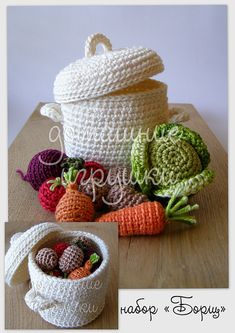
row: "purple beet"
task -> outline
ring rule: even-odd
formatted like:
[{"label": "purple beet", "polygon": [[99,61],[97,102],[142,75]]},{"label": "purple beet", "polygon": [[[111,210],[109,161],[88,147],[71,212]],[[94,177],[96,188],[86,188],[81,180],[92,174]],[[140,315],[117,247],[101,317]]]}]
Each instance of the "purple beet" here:
[{"label": "purple beet", "polygon": [[63,159],[67,157],[65,154],[58,150],[52,149],[47,149],[36,154],[30,161],[28,167],[27,172],[25,176],[21,170],[17,169],[16,172],[20,174],[23,180],[29,182],[34,189],[38,191],[43,182],[48,179],[52,177],[60,177],[62,170],[61,164],[63,161]]}]

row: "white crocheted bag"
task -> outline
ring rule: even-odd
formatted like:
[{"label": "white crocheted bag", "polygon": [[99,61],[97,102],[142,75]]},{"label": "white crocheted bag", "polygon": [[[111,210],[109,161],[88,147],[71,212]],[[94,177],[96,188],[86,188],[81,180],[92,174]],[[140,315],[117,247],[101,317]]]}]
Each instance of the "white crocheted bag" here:
[{"label": "white crocheted bag", "polygon": [[[5,278],[8,285],[12,286],[27,281],[30,277],[31,283],[31,288],[25,296],[25,301],[29,308],[39,313],[42,318],[48,322],[57,326],[66,328],[79,327],[87,324],[95,319],[103,310],[105,303],[105,299],[109,278],[109,252],[107,247],[103,241],[95,235],[90,233],[79,231],[71,231],[66,232],[60,227],[53,223],[42,223],[31,228],[25,232],[16,234],[11,240],[11,245],[5,257]],[[54,245],[58,240],[67,241],[81,235],[83,235],[91,239],[96,244],[97,252],[102,256],[102,264],[90,275],[82,279],[78,280],[63,279],[48,275],[39,268],[35,261],[35,256],[39,248]]]},{"label": "white crocheted bag", "polygon": [[[149,78],[165,70],[162,61],[154,50],[141,47],[137,47],[114,50],[108,38],[99,33],[88,37],[85,46],[85,57],[74,62],[63,69],[57,76],[54,83],[54,96],[57,103],[49,103],[41,108],[41,114],[49,117],[54,121],[63,123],[65,153],[70,157],[81,157],[86,160],[93,160],[102,164],[106,167],[120,166],[124,167],[130,165],[130,153],[133,140],[139,131],[151,130],[159,123],[169,122],[169,115],[166,84]],[[95,55],[97,44],[103,45],[104,53]]]}]

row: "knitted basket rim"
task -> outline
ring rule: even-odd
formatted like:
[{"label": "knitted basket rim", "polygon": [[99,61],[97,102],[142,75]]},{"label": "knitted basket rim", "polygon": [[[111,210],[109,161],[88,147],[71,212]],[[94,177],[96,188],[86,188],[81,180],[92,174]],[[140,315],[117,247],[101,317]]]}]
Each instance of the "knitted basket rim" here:
[{"label": "knitted basket rim", "polygon": [[[96,103],[99,103],[99,105],[102,105],[102,102],[110,102],[108,103],[116,102],[114,103],[122,102],[122,104],[126,102],[129,104],[133,101],[132,100],[136,101],[138,99],[149,98],[147,97],[155,96],[157,91],[158,95],[161,91],[165,91],[167,89],[167,85],[165,83],[158,80],[151,79],[147,79],[147,80],[140,82],[136,85],[119,90],[100,97],[98,98],[100,99],[93,98],[82,101],[83,104],[84,105],[88,105],[90,104],[96,107]],[[132,88],[138,87],[138,85],[141,89],[141,87],[144,83],[148,83],[148,88],[145,90],[136,91]],[[73,105],[79,104],[81,101],[74,101],[76,102],[62,103],[72,107],[73,107]]]},{"label": "knitted basket rim", "polygon": [[63,230],[60,226],[55,223],[47,222],[35,225],[28,229],[24,232],[18,233],[18,237],[12,236],[11,245],[7,252],[5,256],[5,280],[8,285],[11,286],[19,284],[29,280],[28,265],[28,256],[31,251],[39,247],[42,241],[48,240],[55,237],[55,235]]},{"label": "knitted basket rim", "polygon": [[[54,82],[54,95],[56,103],[68,103],[86,99],[99,97],[129,86],[133,85],[157,74],[164,70],[164,66],[160,57],[156,52],[150,49],[142,47],[135,47],[112,50],[112,45],[107,37],[99,33],[87,37],[85,48],[85,57],[76,61],[71,63],[59,72]],[[96,47],[100,43],[104,49],[104,53],[96,55]]]},{"label": "knitted basket rim", "polygon": [[[101,249],[100,249],[102,253],[102,262],[100,266],[91,274],[88,276],[78,280],[67,279],[63,279],[63,283],[73,284],[77,285],[85,283],[83,282],[85,281],[89,281],[94,279],[95,278],[103,271],[104,267],[108,265],[110,258],[109,250],[108,247],[102,239],[96,235],[93,234],[88,232],[81,231],[77,230],[79,231],[67,231],[59,233],[57,237],[61,240],[69,238],[73,238],[82,235],[93,240],[95,244],[103,248]],[[55,276],[51,276],[42,271],[35,261],[35,258],[36,250],[31,250],[33,251],[29,253],[29,260],[30,264],[36,273],[43,279],[48,279],[52,281],[53,279],[56,283],[57,282],[61,280],[59,278]]]}]

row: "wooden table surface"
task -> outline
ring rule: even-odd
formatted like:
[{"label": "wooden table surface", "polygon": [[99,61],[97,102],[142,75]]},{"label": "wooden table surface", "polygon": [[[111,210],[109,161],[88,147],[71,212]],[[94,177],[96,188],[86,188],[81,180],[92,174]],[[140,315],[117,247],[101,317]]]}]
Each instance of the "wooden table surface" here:
[{"label": "wooden table surface", "polygon": [[[200,210],[195,213],[199,223],[194,227],[189,227],[179,223],[170,223],[164,233],[157,236],[119,238],[119,288],[228,288],[228,188],[227,155],[217,139],[192,105],[188,104],[174,104],[183,108],[189,112],[191,119],[184,124],[200,133],[208,146],[211,156],[210,167],[216,171],[216,177],[213,183],[191,198],[189,202],[200,204]],[[27,221],[31,223],[41,221],[54,221],[54,215],[43,210],[39,204],[36,193],[29,184],[23,182],[15,172],[16,168],[20,168],[25,171],[28,163],[33,155],[44,149],[51,148],[61,148],[58,140],[53,143],[49,141],[49,132],[53,126],[61,126],[40,115],[39,111],[41,104],[39,104],[9,149],[9,221]],[[56,128],[52,132],[56,137]]]},{"label": "wooden table surface", "polygon": [[[106,298],[106,303],[104,309],[99,317],[89,324],[83,327],[85,329],[118,329],[118,229],[116,223],[107,224],[103,226],[99,223],[87,223],[61,223],[60,225],[66,230],[72,231],[75,230],[79,230],[93,233],[100,237],[108,245],[110,252],[110,280]],[[24,296],[29,289],[29,284],[27,282],[14,287],[8,287],[6,284],[5,291],[5,329],[55,329],[55,326],[43,320],[40,315],[34,312],[27,307],[24,300]],[[6,252],[9,246],[9,239],[15,232],[27,230],[30,227],[27,221],[23,222],[17,220],[17,222],[12,221],[5,224],[5,230]]]}]

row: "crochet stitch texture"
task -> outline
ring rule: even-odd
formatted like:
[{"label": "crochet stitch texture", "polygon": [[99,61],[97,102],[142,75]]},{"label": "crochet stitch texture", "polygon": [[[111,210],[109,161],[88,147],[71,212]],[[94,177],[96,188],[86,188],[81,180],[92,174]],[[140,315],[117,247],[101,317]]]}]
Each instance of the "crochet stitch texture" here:
[{"label": "crochet stitch texture", "polygon": [[98,211],[102,208],[104,204],[103,199],[107,194],[108,190],[108,186],[104,183],[103,183],[99,185],[99,180],[97,179],[89,179],[87,182],[86,180],[82,186],[81,183],[78,187],[78,190],[83,193],[90,197],[94,205],[95,210]]},{"label": "crochet stitch texture", "polygon": [[18,169],[16,172],[20,174],[23,180],[29,182],[34,189],[38,191],[43,182],[52,177],[57,177],[61,176],[62,169],[61,164],[66,155],[61,152],[57,150],[51,149],[47,149],[36,154],[30,161],[28,166],[27,173],[24,175],[22,171]]},{"label": "crochet stitch texture", "polygon": [[148,201],[148,197],[145,195],[136,191],[133,187],[126,185],[127,186],[114,185],[109,191],[106,200],[108,207],[111,210],[116,210],[121,209],[125,207],[128,207],[135,206],[143,202],[144,202]]},{"label": "crochet stitch texture", "polygon": [[65,273],[69,273],[75,269],[81,266],[83,262],[84,257],[84,253],[83,252],[79,247],[75,245],[71,245],[65,249],[63,253],[59,259],[59,267],[61,271]]},{"label": "crochet stitch texture", "polygon": [[155,194],[156,196],[171,197],[179,186],[181,190],[178,192],[178,196],[194,194],[210,183],[211,183],[214,177],[213,171],[207,169],[210,160],[210,156],[206,146],[199,134],[180,124],[164,124],[157,125],[153,133],[152,140],[150,140],[145,133],[138,135],[133,144],[131,153],[132,165],[132,171],[143,193],[151,195]]},{"label": "crochet stitch texture", "polygon": [[[42,107],[41,114],[47,116],[55,121],[60,121],[63,125],[65,152],[70,157],[81,157],[85,160],[93,160],[101,164],[105,167],[120,166],[130,166],[130,155],[132,143],[139,131],[153,130],[155,124],[166,123],[169,118],[167,91],[167,85],[159,81],[149,79],[150,77],[163,71],[164,67],[161,59],[157,53],[147,48],[137,47],[113,50],[109,39],[100,33],[88,37],[85,48],[85,57],[70,64],[61,71],[57,76],[54,83],[54,95],[56,103],[51,103]],[[97,44],[103,45],[104,53],[95,55]]]},{"label": "crochet stitch texture", "polygon": [[42,248],[42,249],[38,251],[38,252],[35,259],[40,268],[47,270],[51,270],[55,268],[57,265],[58,261],[58,257],[56,253],[53,249],[49,248]]},{"label": "crochet stitch texture", "polygon": [[165,221],[165,214],[163,206],[158,202],[145,202],[133,207],[129,207],[105,214],[96,219],[96,222],[118,222],[119,232],[119,236],[144,235],[151,235],[158,234],[164,229],[164,225],[160,222],[164,219]]},{"label": "crochet stitch texture", "polygon": [[54,179],[55,178],[51,178],[47,180],[40,186],[38,194],[38,198],[41,205],[44,209],[55,213],[56,207],[59,201],[63,196],[65,194],[65,190],[64,186],[61,185],[57,186],[52,190],[51,187],[52,186],[50,182],[47,181],[49,181]]},{"label": "crochet stitch texture", "polygon": [[66,193],[64,195],[60,200],[56,208],[55,215],[57,221],[62,222],[88,222],[93,220],[94,212],[94,206],[90,197],[81,192],[77,191],[77,184],[69,184],[66,189]]}]

